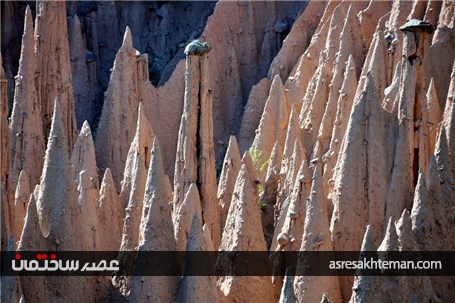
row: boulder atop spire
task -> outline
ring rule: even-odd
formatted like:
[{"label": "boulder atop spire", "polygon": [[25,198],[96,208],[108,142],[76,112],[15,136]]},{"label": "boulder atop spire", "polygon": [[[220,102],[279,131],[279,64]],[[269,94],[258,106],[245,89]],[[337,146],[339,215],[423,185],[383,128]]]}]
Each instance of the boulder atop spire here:
[{"label": "boulder atop spire", "polygon": [[198,137],[197,137],[199,125],[199,98],[201,79],[200,60],[200,56],[191,56],[186,60],[185,75],[185,82],[184,105],[180,123],[175,163],[174,178],[174,209],[183,201],[186,193],[191,183],[196,183],[198,176],[198,157],[197,153],[198,145]]}]

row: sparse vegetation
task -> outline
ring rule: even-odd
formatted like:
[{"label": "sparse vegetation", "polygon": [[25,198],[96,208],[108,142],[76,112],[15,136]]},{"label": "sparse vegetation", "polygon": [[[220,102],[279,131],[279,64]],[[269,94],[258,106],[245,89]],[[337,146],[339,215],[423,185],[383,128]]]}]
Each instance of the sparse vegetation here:
[{"label": "sparse vegetation", "polygon": [[260,210],[264,212],[265,211],[266,211],[267,204],[261,200],[260,199],[259,204]]},{"label": "sparse vegetation", "polygon": [[[255,170],[256,175],[260,175],[267,167],[271,159],[270,157],[264,161],[263,156],[263,152],[260,150],[254,149],[252,146],[248,151],[249,154],[252,159]],[[263,184],[258,180],[256,180],[258,192],[258,196],[260,197],[263,195],[264,191],[264,184]],[[260,201],[259,204],[261,211],[265,211],[266,207],[266,204]]]},{"label": "sparse vegetation", "polygon": [[259,175],[266,169],[271,159],[269,158],[265,160],[263,158],[263,152],[260,150],[254,149],[252,146],[248,151],[251,157],[256,170],[256,174]]}]

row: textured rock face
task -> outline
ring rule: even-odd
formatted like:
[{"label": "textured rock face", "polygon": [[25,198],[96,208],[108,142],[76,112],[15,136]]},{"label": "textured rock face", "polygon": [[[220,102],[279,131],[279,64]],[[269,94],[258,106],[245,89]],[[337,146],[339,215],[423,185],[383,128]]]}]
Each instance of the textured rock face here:
[{"label": "textured rock face", "polygon": [[[304,230],[301,247],[300,248],[301,251],[331,251],[333,248],[330,238],[329,223],[327,216],[327,204],[325,200],[324,193],[322,186],[322,178],[320,168],[315,167],[314,172],[310,198],[308,199],[306,207],[306,214]],[[296,297],[299,302],[310,301],[317,301],[322,293],[326,293],[335,302],[341,302],[341,294],[338,282],[338,277],[313,277],[297,276],[294,281],[294,285]],[[299,263],[297,266],[297,274],[299,271]]]},{"label": "textured rock face", "polygon": [[212,104],[212,92],[211,88],[212,82],[208,68],[210,64],[210,56],[206,53],[201,55],[188,55],[186,65],[184,107],[181,120],[176,157],[174,177],[174,207],[178,208],[183,201],[183,197],[188,190],[191,183],[196,183],[200,193],[203,219],[210,231],[212,239],[216,247],[219,245],[221,236],[220,211],[217,201],[217,191],[213,137]]},{"label": "textured rock face", "polygon": [[[257,204],[258,202],[257,189],[251,180],[250,173],[246,165],[242,165],[236,181],[232,200],[223,233],[219,250],[222,251],[262,251],[266,250],[266,243],[262,231],[260,221],[260,211]],[[220,277],[217,283],[221,293],[220,301],[225,302],[238,301],[236,302],[257,301],[274,302],[272,283],[270,277],[247,277],[227,276],[225,277]],[[225,260],[219,260],[222,267]],[[249,285],[245,288],[241,285]]]},{"label": "textured rock face", "polygon": [[8,152],[4,152],[5,148],[8,151],[9,149],[8,109],[7,94],[7,82],[4,71],[3,66],[0,66],[0,115],[0,130],[1,134],[0,136],[2,143],[2,151],[0,154],[1,165],[0,163],[1,174],[0,178],[1,184],[1,189],[0,193],[1,201],[1,249],[7,249],[8,241],[8,237],[10,233],[10,207],[8,204],[11,199],[12,187],[10,179],[10,171],[9,167],[10,161],[10,153]]},{"label": "textured rock face", "polygon": [[39,183],[42,167],[42,161],[37,159],[44,157],[45,143],[44,139],[48,135],[43,133],[42,127],[41,108],[38,98],[39,93],[35,90],[35,81],[36,61],[34,51],[34,34],[32,15],[29,6],[26,11],[25,19],[24,32],[22,39],[22,44],[21,57],[15,89],[13,108],[11,116],[10,130],[11,154],[13,155],[11,172],[13,183],[17,180],[20,170],[24,170],[29,172],[29,176],[32,187]]},{"label": "textured rock face", "polygon": [[[1,206],[2,250],[169,251],[191,252],[220,251],[308,251],[319,252],[354,251],[377,251],[386,259],[388,251],[454,251],[455,221],[455,55],[454,2],[416,1],[382,2],[368,1],[254,2],[183,3],[41,2],[26,9],[23,4],[2,2],[2,15],[12,20],[2,32],[2,42],[9,42],[0,70]],[[88,277],[26,277],[2,279],[2,299],[13,302],[54,302],[127,300],[141,302],[449,302],[454,297],[455,281],[452,277],[303,276],[298,273],[306,260],[299,260],[296,274],[290,266],[284,276],[228,276],[212,277],[188,275],[200,261],[188,252],[187,257],[162,263],[178,269],[182,276],[120,276],[111,280]],[[182,53],[187,44],[196,39],[209,46],[211,51]],[[13,90],[7,90],[15,56],[19,59]],[[410,19],[421,20],[426,29],[413,25],[402,27]],[[12,16],[15,9],[25,13],[20,24]],[[228,259],[219,258],[217,266],[229,267]],[[20,29],[20,49],[12,42]],[[98,102],[105,89],[103,108]]]},{"label": "textured rock face", "polygon": [[231,201],[237,175],[240,169],[241,160],[240,157],[239,148],[237,144],[237,141],[234,136],[231,136],[229,143],[228,148],[226,152],[222,170],[219,182],[217,195],[221,209],[220,210],[220,224],[221,228],[224,228]]},{"label": "textured rock face", "polygon": [[[164,173],[161,152],[157,138],[155,137],[151,154],[151,162],[144,195],[144,205],[140,225],[140,230],[138,251],[175,251],[175,244],[173,230],[171,210],[171,200],[172,196],[170,183],[167,177]],[[132,280],[129,300],[136,302],[154,301],[161,302],[174,302],[177,284],[177,277],[146,277],[134,276]],[[169,260],[168,265],[175,266],[174,260]]]},{"label": "textured rock face", "polygon": [[68,38],[68,30],[66,16],[66,7],[64,2],[53,2],[43,1],[37,3],[37,15],[34,32],[36,69],[35,73],[37,85],[37,102],[41,108],[41,115],[43,115],[43,132],[46,137],[50,131],[52,113],[54,106],[54,101],[57,97],[60,99],[63,122],[65,126],[68,148],[70,152],[74,144],[77,131],[76,127],[70,58],[70,54]]}]

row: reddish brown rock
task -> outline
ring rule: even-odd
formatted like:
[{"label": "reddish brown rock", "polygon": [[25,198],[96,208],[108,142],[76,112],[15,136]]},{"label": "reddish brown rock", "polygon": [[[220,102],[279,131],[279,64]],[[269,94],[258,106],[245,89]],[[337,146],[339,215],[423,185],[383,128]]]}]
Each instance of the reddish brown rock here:
[{"label": "reddish brown rock", "polygon": [[[329,221],[327,213],[327,205],[322,184],[322,177],[320,165],[315,167],[311,189],[311,193],[306,206],[306,216],[303,237],[300,251],[332,251],[333,247],[329,225]],[[297,264],[296,277],[294,281],[294,288],[297,301],[302,302],[317,302],[323,293],[327,293],[330,298],[335,302],[341,302],[341,295],[338,277],[334,276],[316,277],[311,277],[299,275],[299,264]]]},{"label": "reddish brown rock", "polygon": [[143,210],[143,202],[145,190],[147,174],[147,168],[149,165],[150,152],[152,148],[152,144],[154,137],[153,132],[147,119],[142,111],[141,105],[139,105],[139,109],[136,134],[131,145],[125,167],[124,178],[122,182],[121,199],[122,207],[125,207],[125,202],[127,202],[125,218],[122,233],[122,239],[121,250],[136,250],[138,245],[139,237],[139,228],[141,221],[141,214]]},{"label": "reddish brown rock", "polygon": [[[223,233],[219,251],[266,251],[266,245],[262,231],[260,220],[260,212],[258,202],[257,190],[252,182],[246,165],[242,165],[236,183],[233,196],[226,223]],[[273,290],[270,277],[260,277],[224,276],[219,278],[217,283],[220,293],[220,302],[243,301],[257,301],[274,302]],[[223,265],[223,260],[219,260],[222,267]],[[250,285],[246,288],[242,285]]]},{"label": "reddish brown rock", "polygon": [[295,102],[301,102],[305,95],[311,78],[315,72],[318,66],[318,62],[317,58],[326,40],[329,28],[331,14],[339,2],[335,1],[330,1],[326,7],[323,15],[315,15],[321,19],[315,33],[312,38],[311,42],[306,50],[300,57],[285,83],[285,85],[288,90],[288,100]]},{"label": "reddish brown rock", "polygon": [[401,55],[403,47],[403,32],[399,30],[399,27],[405,23],[408,19],[411,12],[414,3],[410,1],[404,2],[397,1],[392,3],[392,5],[388,19],[387,26],[385,26],[386,30],[392,34],[395,40],[390,58],[390,66],[395,67],[401,60]]},{"label": "reddish brown rock", "polygon": [[185,251],[187,246],[187,242],[191,232],[193,216],[197,213],[201,214],[202,212],[200,202],[200,196],[196,184],[191,184],[186,194],[183,202],[178,208],[174,210],[173,216],[174,228],[174,235],[176,243],[176,251]]},{"label": "reddish brown rock", "polygon": [[[82,247],[82,243],[74,234],[80,231],[72,228],[79,227],[77,222],[66,221],[68,216],[78,217],[77,199],[75,195],[75,187],[73,184],[73,171],[71,167],[67,150],[66,132],[64,126],[61,116],[59,101],[56,99],[54,109],[53,120],[45,158],[44,165],[36,207],[37,209],[40,229],[42,236],[48,240],[49,244],[58,239],[61,244],[57,245],[62,249],[66,249],[70,250]],[[54,248],[56,244],[54,242],[49,248]]]},{"label": "reddish brown rock", "polygon": [[[449,152],[449,156],[450,158],[448,162],[453,166],[451,170],[454,175],[455,173],[455,152],[453,152],[455,145],[455,62],[454,60],[451,76],[450,84],[449,89],[447,94],[447,98],[442,119],[446,130],[447,143],[447,147]],[[436,107],[436,104],[432,105]],[[434,113],[437,115],[437,112]]]},{"label": "reddish brown rock", "polygon": [[232,197],[233,192],[237,176],[240,169],[240,162],[241,162],[239,150],[235,136],[231,136],[226,154],[223,162],[223,166],[220,177],[218,185],[218,193],[217,191],[218,202],[220,206],[220,223],[221,230],[224,226]]},{"label": "reddish brown rock", "polygon": [[183,202],[185,193],[187,192],[191,183],[196,183],[197,179],[198,167],[196,150],[197,146],[198,115],[200,72],[199,62],[200,62],[199,56],[189,56],[186,61],[185,78],[185,96],[184,107],[181,119],[176,156],[174,176],[174,210]]},{"label": "reddish brown rock", "polygon": [[72,83],[72,77],[70,61],[70,52],[68,40],[68,31],[66,15],[66,3],[62,1],[40,1],[37,5],[35,28],[34,36],[35,44],[34,48],[36,68],[34,77],[37,85],[37,103],[41,108],[41,113],[43,116],[43,132],[46,137],[51,127],[51,121],[55,98],[59,98],[63,122],[65,127],[68,150],[71,153],[77,134]]},{"label": "reddish brown rock", "polygon": [[[208,20],[204,32],[201,36],[202,40],[207,41],[209,45],[213,46],[210,55],[212,62],[209,68],[212,79],[214,120],[218,122],[214,128],[214,134],[215,142],[221,141],[226,142],[232,133],[237,133],[243,106],[252,86],[266,76],[269,66],[278,50],[292,22],[285,16],[296,15],[303,3],[279,2],[271,2],[263,3],[246,1],[236,4],[225,2],[218,2],[212,15]],[[217,148],[219,156],[221,148]]]},{"label": "reddish brown rock", "polygon": [[[175,251],[175,244],[172,221],[172,197],[171,186],[168,177],[165,175],[160,148],[157,138],[155,137],[151,154],[151,162],[147,180],[144,198],[144,204],[140,226],[140,233],[138,251]],[[147,276],[145,277],[137,276],[132,277],[131,290],[128,299],[132,301],[144,302],[149,300],[161,302],[174,302],[177,288],[177,277],[173,276]],[[169,260],[169,266],[175,266],[174,260]]]},{"label": "reddish brown rock", "polygon": [[[121,202],[116,190],[111,171],[108,167],[105,171],[103,179],[101,183],[97,208],[98,229],[96,233],[97,240],[95,242],[97,249],[107,251],[116,251],[120,249],[122,235],[123,219],[125,211],[121,204]],[[105,227],[109,225],[109,229]]]},{"label": "reddish brown rock", "polygon": [[[373,299],[374,296],[373,293],[375,285],[375,276],[368,276],[356,275],[354,281],[352,289],[352,295],[349,301],[351,303],[359,303],[374,302]],[[370,225],[367,225],[361,248],[361,252],[371,252],[376,250],[374,243],[373,238],[372,230]],[[362,259],[362,253],[360,255]]]},{"label": "reddish brown rock", "polygon": [[255,132],[260,122],[262,113],[264,109],[266,100],[267,100],[271,84],[271,81],[266,78],[260,81],[255,85],[251,89],[249,97],[243,113],[242,120],[238,137],[240,153],[243,154],[253,142],[255,137]]},{"label": "reddish brown rock", "polygon": [[13,215],[12,214],[11,219],[14,219],[14,225],[12,225],[12,233],[14,237],[15,241],[19,241],[22,231],[26,214],[27,206],[30,196],[30,190],[28,177],[26,171],[21,171],[18,180],[15,195],[14,205],[11,207]]},{"label": "reddish brown rock", "polygon": [[211,64],[208,55],[201,56],[201,66],[200,101],[198,133],[198,177],[197,181],[201,197],[202,217],[204,223],[210,231],[214,247],[218,247],[220,243],[221,238],[220,209],[217,198],[217,183],[215,163],[215,153],[213,139],[213,112],[212,105],[213,101],[212,88],[212,82],[209,68]]},{"label": "reddish brown rock", "polygon": [[[267,244],[267,248],[270,248],[273,237],[277,210],[276,205],[278,190],[278,185],[280,177],[280,170],[282,157],[281,150],[276,141],[275,143],[270,158],[265,179],[263,185],[259,189],[259,202],[262,212],[262,224]],[[262,187],[262,193],[260,192]]]},{"label": "reddish brown rock", "polygon": [[201,197],[201,202],[203,221],[208,224],[215,247],[219,245],[221,235],[220,228],[220,216],[216,193],[216,182],[215,159],[213,140],[212,101],[211,79],[208,71],[209,65],[209,58],[206,54],[202,56],[194,55],[187,55],[187,60],[185,80],[185,99],[179,134],[174,177],[174,208],[179,207],[189,186],[192,182],[197,184]]},{"label": "reddish brown rock", "polygon": [[[177,297],[176,302],[219,302],[216,286],[216,281],[215,277],[209,276],[184,276],[180,284]],[[202,227],[202,220],[200,212],[193,212],[191,227],[186,247],[186,251],[193,252],[198,251],[200,252],[209,250],[210,244],[205,241],[207,240]],[[192,258],[190,253],[186,263],[186,271],[191,272],[201,261],[197,255]],[[190,189],[197,190],[195,186],[191,186]],[[208,234],[208,239],[210,240],[210,234]]]},{"label": "reddish brown rock", "polygon": [[[362,41],[365,48],[371,47],[371,42],[378,23],[381,24],[381,20],[384,16],[388,17],[388,13],[391,9],[392,3],[386,2],[387,3],[371,0],[366,8],[359,11],[358,17],[360,24],[360,29],[362,33]],[[360,68],[361,67],[357,67],[359,72]]]},{"label": "reddish brown rock", "polygon": [[97,76],[96,69],[96,61],[86,59],[86,56],[96,56],[92,53],[89,53],[85,46],[86,45],[85,38],[82,32],[82,26],[79,18],[76,13],[72,18],[68,18],[69,30],[68,29],[69,39],[70,55],[72,79],[75,113],[78,130],[82,127],[83,122],[87,120],[92,126],[95,119],[96,109]]},{"label": "reddish brown rock", "polygon": [[288,212],[289,206],[291,202],[291,194],[294,184],[296,176],[300,167],[297,165],[303,161],[301,160],[306,160],[304,151],[301,143],[299,139],[296,139],[294,146],[294,150],[290,161],[291,163],[290,168],[291,168],[287,175],[282,177],[279,184],[278,191],[277,203],[276,207],[278,211],[277,211],[274,235],[271,246],[271,250],[275,251],[280,249],[280,244],[278,241],[285,223]]},{"label": "reddish brown rock", "polygon": [[421,105],[421,110],[422,114],[421,119],[417,121],[418,125],[418,144],[419,152],[418,156],[419,162],[419,167],[424,173],[427,179],[429,174],[429,165],[431,156],[433,153],[436,142],[437,126],[439,123],[441,118],[439,104],[436,93],[433,79],[431,79],[427,93]]},{"label": "reddish brown rock", "polygon": [[320,21],[320,18],[314,18],[314,16],[322,16],[328,3],[324,1],[315,1],[313,2],[309,2],[305,9],[295,22],[278,53],[273,60],[270,66],[268,74],[268,78],[272,79],[275,75],[279,75],[283,82],[286,80],[299,58],[304,52],[310,44],[313,35]]},{"label": "reddish brown rock", "polygon": [[[151,101],[149,105],[148,116],[157,135],[161,138],[160,142],[163,152],[163,159],[167,175],[173,176],[174,172],[178,137],[179,129],[183,107],[183,103],[185,90],[185,60],[180,60],[175,69],[170,79],[164,84],[157,89],[158,96]],[[150,91],[154,87],[148,82],[144,82],[146,85],[144,98],[148,98],[152,95]]]},{"label": "reddish brown rock", "polygon": [[324,186],[329,188],[325,190],[329,195],[333,189],[333,179],[335,166],[339,157],[339,153],[342,141],[347,128],[357,86],[357,82],[355,64],[351,55],[346,64],[343,82],[337,102],[337,106],[335,119],[333,123],[333,128],[329,148],[323,157],[325,162],[324,173]]},{"label": "reddish brown rock", "polygon": [[[299,170],[296,176],[290,197],[290,202],[284,224],[281,233],[285,235],[289,238],[289,241],[285,247],[285,250],[297,251],[301,248],[302,238],[304,231],[306,212],[306,205],[311,193],[310,188],[311,188],[312,172],[310,169],[306,160],[302,160]],[[330,218],[331,212],[326,211],[328,217]],[[325,205],[332,202],[324,200]],[[322,192],[321,196],[325,194]]]},{"label": "reddish brown rock", "polygon": [[398,218],[405,207],[409,209],[412,204],[414,183],[417,178],[417,171],[413,167],[418,155],[414,154],[419,145],[419,139],[418,134],[415,134],[415,126],[422,117],[421,110],[425,92],[420,90],[424,83],[422,76],[423,68],[419,65],[414,63],[413,58],[418,61],[423,59],[425,46],[424,45],[425,39],[428,39],[428,34],[420,31],[416,34],[405,30],[403,40],[403,51],[401,65],[402,70],[401,79],[401,83],[398,95],[398,132],[397,136],[393,171],[387,199],[386,212],[387,217],[393,216],[394,218]]},{"label": "reddish brown rock", "polygon": [[[351,76],[352,81],[356,81],[356,73],[355,66],[363,66],[365,48],[362,42],[362,36],[358,34],[360,30],[360,24],[357,18],[355,5],[350,5],[347,12],[347,16],[344,23],[343,28],[340,34],[343,38],[340,43],[338,52],[333,63],[333,75],[330,82],[328,95],[324,113],[318,135],[318,141],[321,145],[321,152],[325,154],[329,147],[333,126],[334,125],[339,101],[347,101],[348,112],[350,112],[350,104],[347,100],[347,94],[346,90],[350,89],[355,91],[356,85],[351,83],[345,84],[344,91],[342,86]],[[352,61],[348,62],[350,58]]]},{"label": "reddish brown rock", "polygon": [[[38,199],[35,204],[35,196],[31,195],[20,243],[17,250],[53,251],[57,250],[76,251],[89,247],[90,239],[86,239],[84,235],[84,222],[77,201],[76,189],[73,183],[73,171],[69,160],[66,133],[62,119],[58,99],[54,103],[54,111],[50,136],[48,143],[41,182],[39,188]],[[46,277],[25,277],[20,281],[25,300],[31,301],[36,300],[53,301],[57,296],[61,302],[77,297],[87,301],[96,300],[97,296],[94,288],[90,287],[94,282],[92,277],[69,277],[50,276]]]},{"label": "reddish brown rock", "polygon": [[284,142],[284,146],[282,154],[283,154],[282,158],[280,174],[285,176],[289,170],[289,167],[294,163],[290,163],[296,139],[302,139],[302,131],[299,124],[299,118],[300,106],[297,104],[292,104],[291,109],[288,125],[287,124],[286,138]]},{"label": "reddish brown rock", "polygon": [[[320,51],[318,67],[309,81],[307,90],[303,99],[302,108],[300,114],[300,123],[305,132],[304,147],[308,150],[312,150],[315,144],[315,140],[318,135],[321,125],[326,107],[327,105],[327,111],[334,110],[334,100],[327,104],[330,91],[329,84],[332,84],[332,88],[336,87],[337,83],[330,82],[333,76],[334,65],[336,54],[336,50],[340,49],[340,40],[334,37],[339,37],[343,30],[343,26],[339,26],[344,20],[349,8],[347,2],[341,2],[334,10],[330,20],[330,24],[325,45]],[[318,157],[322,156],[320,151],[313,156]],[[342,55],[343,51],[342,48],[337,54]],[[353,16],[350,23],[352,23],[352,20],[356,21]],[[356,44],[353,40],[351,44]],[[334,90],[338,93],[338,88]],[[320,146],[318,150],[323,149]],[[331,124],[328,120],[326,123]]]},{"label": "reddish brown rock", "polygon": [[446,1],[441,2],[437,1],[430,1],[429,5],[427,5],[428,11],[438,15],[437,21],[435,22],[430,19],[422,19],[431,23],[435,30],[434,34],[432,36],[431,45],[426,45],[424,58],[423,59],[424,73],[426,77],[426,87],[428,87],[428,81],[433,77],[438,100],[439,100],[441,109],[445,108],[444,103],[449,95],[448,91],[453,74],[453,67],[452,63],[455,59],[455,48],[454,44],[455,38],[453,31],[454,26],[453,17],[454,7],[453,3]]},{"label": "reddish brown rock", "polygon": [[7,240],[10,234],[10,220],[9,216],[10,212],[9,203],[12,199],[11,192],[10,172],[10,159],[9,144],[8,113],[7,82],[2,64],[1,53],[0,55],[0,139],[2,143],[2,147],[7,151],[0,153],[0,196],[1,200],[0,205],[1,212],[0,216],[1,224],[1,249],[6,250],[8,246]]},{"label": "reddish brown rock", "polygon": [[[138,117],[135,135],[132,142],[127,156],[123,178],[121,185],[121,191],[120,195],[123,207],[126,208],[131,197],[132,190],[135,188],[143,188],[145,185],[145,179],[138,179],[138,183],[136,183],[135,176],[136,171],[135,167],[140,162],[142,167],[146,169],[149,167],[149,163],[150,153],[154,136],[153,130],[144,112],[144,109],[141,102],[138,108]],[[143,190],[139,192],[139,196],[143,196]]]},{"label": "reddish brown rock", "polygon": [[83,233],[88,245],[87,250],[93,250],[97,247],[96,240],[96,234],[99,228],[97,219],[96,206],[98,198],[99,190],[98,170],[97,169],[94,146],[90,128],[87,121],[85,121],[78,137],[72,153],[70,161],[73,167],[74,173],[73,179],[76,185],[78,193],[78,203],[84,218],[84,228]]},{"label": "reddish brown rock", "polygon": [[[288,28],[298,5],[274,2],[221,3],[217,5],[202,34],[193,34],[212,48],[209,53],[180,60],[168,82],[156,89],[149,81],[148,70],[160,62],[150,62],[133,47],[129,28],[116,58],[97,135],[95,160],[89,125],[83,125],[70,162],[68,157],[74,134],[73,100],[79,115],[89,109],[96,73],[107,68],[93,21],[99,16],[104,24],[111,13],[124,21],[136,13],[115,5],[97,6],[110,8],[106,15],[93,11],[84,15],[75,3],[69,4],[67,21],[64,4],[38,2],[35,36],[29,8],[26,13],[22,55],[17,78],[9,135],[6,79],[12,71],[10,60],[14,46],[4,52],[6,77],[0,67],[2,152],[2,239],[17,237],[21,218],[26,216],[19,244],[19,250],[174,250],[216,250],[221,242],[220,250],[333,250],[374,250],[380,245],[381,257],[387,260],[389,250],[454,250],[454,206],[454,66],[453,4],[448,2],[310,2],[292,29]],[[454,279],[450,277],[298,277],[296,290],[290,277],[258,277],[220,277],[215,291],[213,278],[185,275],[197,262],[188,254],[186,260],[175,260],[184,279],[178,288],[176,277],[123,277],[116,279],[109,298],[123,295],[135,301],[277,301],[281,290],[281,301],[306,301],[397,302],[449,302],[453,296]],[[21,285],[24,301],[99,301],[106,296],[107,280],[82,277],[21,277],[19,285],[2,278],[9,299],[15,286]],[[436,30],[433,34],[398,30],[410,17],[429,21]],[[59,94],[44,169],[41,167],[52,105]],[[227,147],[226,163],[217,188],[215,164]],[[154,135],[161,139],[162,155],[150,155]],[[28,205],[28,214],[13,210],[13,189],[17,189],[16,204]],[[84,62],[86,47],[94,51],[97,62]],[[8,24],[2,41],[19,31]],[[156,10],[166,24],[168,5]],[[172,192],[168,176],[174,173],[174,204],[170,204]],[[10,16],[14,8],[25,9],[25,5],[7,5],[6,16]],[[99,192],[97,165],[105,174]],[[106,32],[107,46],[112,48],[116,41]],[[228,147],[228,135],[238,134],[238,148],[233,137]],[[137,49],[149,51],[149,47],[137,42]],[[315,170],[312,190],[310,186],[311,168]],[[339,286],[335,296],[327,290]],[[268,71],[270,78],[258,82]],[[223,240],[218,229],[224,225]],[[279,56],[271,60],[280,46]]]},{"label": "reddish brown rock", "polygon": [[[266,102],[265,106],[257,132],[252,147],[256,151],[260,151],[263,159],[267,159],[270,157],[273,146],[277,141],[279,146],[284,146],[285,134],[284,130],[286,129],[289,117],[289,107],[283,85],[279,76],[275,76],[271,86],[269,96]],[[262,179],[266,176],[263,176],[259,179]]]},{"label": "reddish brown rock", "polygon": [[[143,81],[149,81],[143,78],[143,72],[140,72],[145,58],[144,55],[140,56],[138,52],[133,47],[130,29],[127,27],[124,34],[123,43],[117,54],[112,71],[108,88],[105,94],[103,110],[100,119],[96,142],[95,142],[97,161],[99,166],[102,171],[108,167],[110,168],[117,188],[121,188],[120,183],[122,179],[126,164],[128,152],[133,139],[138,119],[138,110],[140,99],[139,87],[141,86]],[[136,64],[139,60],[141,64]]]},{"label": "reddish brown rock", "polygon": [[294,303],[296,302],[293,285],[293,279],[294,281],[290,268],[286,268],[286,272],[283,284],[281,291],[280,297],[278,302],[281,303]]},{"label": "reddish brown rock", "polygon": [[[376,33],[365,64],[362,74],[366,78],[359,82],[355,99],[349,122],[341,148],[336,170],[334,189],[332,196],[334,207],[331,225],[332,236],[335,250],[354,250],[359,249],[361,244],[360,231],[364,229],[367,224],[371,224],[375,241],[379,241],[382,237],[384,220],[384,215],[389,172],[392,166],[392,154],[389,148],[392,139],[384,125],[388,125],[390,118],[381,105],[386,79],[384,74],[375,75],[381,72],[381,68],[385,68],[385,44],[381,33]],[[348,278],[341,278],[341,287],[344,300],[349,300],[352,281]]]},{"label": "reddish brown rock", "polygon": [[29,174],[30,184],[33,187],[39,183],[39,178],[41,174],[43,165],[42,159],[44,158],[45,150],[45,135],[47,138],[48,132],[43,134],[41,111],[41,103],[39,99],[39,94],[35,88],[37,61],[34,51],[33,21],[30,7],[26,11],[24,30],[22,41],[21,57],[18,72],[16,79],[13,109],[11,116],[10,129],[11,162],[11,178],[15,184],[21,170],[25,170]]},{"label": "reddish brown rock", "polygon": [[255,168],[253,160],[251,154],[253,154],[249,151],[248,151],[244,153],[241,160],[241,166],[245,165],[245,166],[248,171],[248,175],[251,179],[252,183],[253,182],[258,179],[256,179],[257,175],[257,171]]}]

